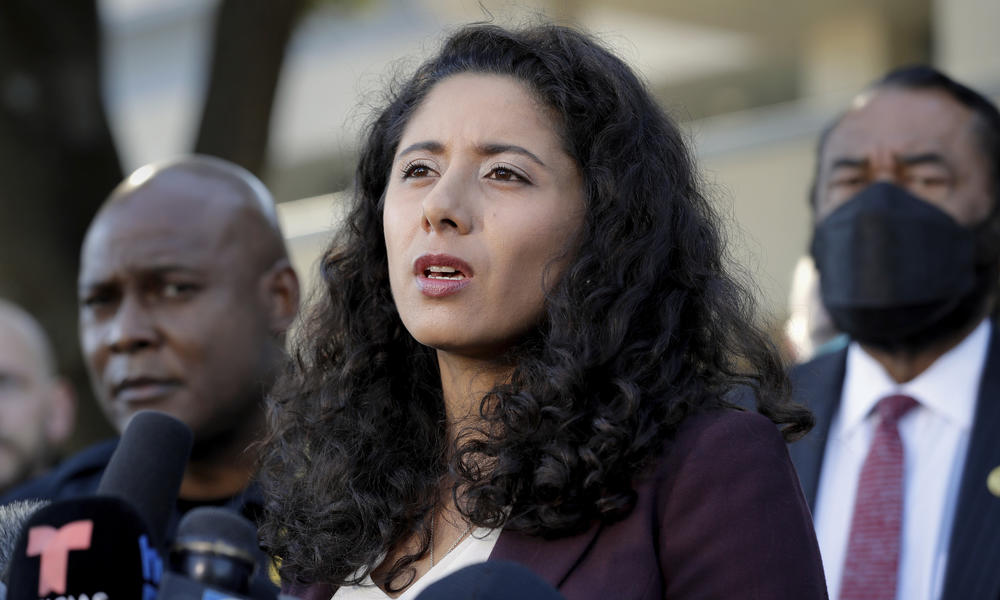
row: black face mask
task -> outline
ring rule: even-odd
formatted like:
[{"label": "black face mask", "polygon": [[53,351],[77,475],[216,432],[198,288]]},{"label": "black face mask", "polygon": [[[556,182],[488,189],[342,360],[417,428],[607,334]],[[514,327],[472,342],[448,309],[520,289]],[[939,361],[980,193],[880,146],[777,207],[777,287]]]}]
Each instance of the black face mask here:
[{"label": "black face mask", "polygon": [[889,349],[917,350],[958,331],[979,315],[996,279],[995,258],[990,259],[985,268],[976,230],[961,226],[940,209],[893,184],[881,182],[867,187],[816,225],[811,251],[820,274],[821,297],[835,325],[859,341]]}]

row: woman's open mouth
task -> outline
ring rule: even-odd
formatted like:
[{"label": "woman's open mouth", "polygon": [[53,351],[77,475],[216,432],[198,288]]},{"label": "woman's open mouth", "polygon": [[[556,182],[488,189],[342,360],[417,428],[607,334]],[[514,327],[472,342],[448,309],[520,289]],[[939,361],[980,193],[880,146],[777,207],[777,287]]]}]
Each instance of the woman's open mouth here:
[{"label": "woman's open mouth", "polygon": [[458,292],[469,284],[473,275],[472,267],[464,261],[454,256],[443,254],[426,254],[419,257],[414,264],[417,286],[424,295],[435,298],[445,297]]}]

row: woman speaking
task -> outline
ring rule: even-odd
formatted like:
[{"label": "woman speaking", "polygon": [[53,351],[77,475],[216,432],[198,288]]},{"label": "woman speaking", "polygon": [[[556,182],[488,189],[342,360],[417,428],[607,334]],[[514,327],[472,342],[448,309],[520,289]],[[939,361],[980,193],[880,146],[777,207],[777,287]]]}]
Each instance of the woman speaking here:
[{"label": "woman speaking", "polygon": [[[471,563],[503,559],[525,564],[569,598],[823,598],[826,590],[811,521],[783,442],[809,430],[809,413],[789,403],[779,357],[753,322],[750,294],[726,274],[719,221],[700,191],[697,174],[681,135],[630,68],[587,35],[555,25],[514,31],[478,24],[458,31],[392,95],[367,132],[356,174],[353,211],[322,261],[323,294],[301,326],[293,367],[274,390],[261,476],[268,501],[263,543],[279,559],[288,590],[308,598],[413,598],[428,584]],[[753,391],[761,415],[736,409],[732,398]]]}]

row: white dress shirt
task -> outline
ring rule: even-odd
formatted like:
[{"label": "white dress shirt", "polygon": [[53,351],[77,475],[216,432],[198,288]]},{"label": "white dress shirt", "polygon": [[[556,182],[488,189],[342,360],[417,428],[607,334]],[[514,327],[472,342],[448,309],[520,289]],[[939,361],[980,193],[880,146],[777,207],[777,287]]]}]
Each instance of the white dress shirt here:
[{"label": "white dress shirt", "polygon": [[925,371],[909,382],[898,385],[876,361],[855,342],[849,346],[841,402],[831,424],[818,486],[814,520],[831,600],[839,597],[841,577],[847,549],[859,474],[871,443],[878,417],[873,409],[881,398],[894,394],[906,394],[920,403],[900,419],[898,426],[904,449],[904,503],[896,600],[938,600],[942,589],[953,517],[991,331],[989,321],[985,320],[958,345],[940,357]]},{"label": "white dress shirt", "polygon": [[[434,564],[431,568],[395,600],[412,600],[429,585],[465,567],[487,561],[500,535],[502,529],[477,528],[451,551]],[[361,585],[342,587],[334,594],[332,600],[388,600],[392,598],[374,584],[369,576]]]}]

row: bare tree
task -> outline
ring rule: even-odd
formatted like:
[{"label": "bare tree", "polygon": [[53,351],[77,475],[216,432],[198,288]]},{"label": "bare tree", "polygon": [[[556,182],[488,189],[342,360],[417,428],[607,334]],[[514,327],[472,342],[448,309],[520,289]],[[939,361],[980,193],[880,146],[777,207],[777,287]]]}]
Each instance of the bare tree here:
[{"label": "bare tree", "polygon": [[[0,3],[0,204],[4,208],[0,224],[0,294],[26,307],[38,317],[52,337],[62,369],[71,376],[84,398],[88,387],[77,347],[76,320],[76,279],[79,249],[88,221],[108,193],[123,176],[103,109],[100,87],[100,39],[95,0],[5,0]],[[104,422],[92,412],[82,411],[80,428],[101,431]]]},{"label": "bare tree", "polygon": [[307,3],[303,0],[227,0],[222,3],[216,22],[210,79],[195,150],[228,159],[259,175],[262,169],[267,146],[270,114],[286,47],[296,22]]}]

